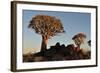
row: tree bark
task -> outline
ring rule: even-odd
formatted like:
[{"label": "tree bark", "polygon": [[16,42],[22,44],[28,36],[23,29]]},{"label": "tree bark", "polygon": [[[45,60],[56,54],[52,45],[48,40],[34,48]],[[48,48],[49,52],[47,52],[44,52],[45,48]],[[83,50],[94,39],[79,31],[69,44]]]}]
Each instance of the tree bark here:
[{"label": "tree bark", "polygon": [[77,47],[77,51],[80,51],[80,43]]},{"label": "tree bark", "polygon": [[42,36],[42,42],[41,47],[41,51],[43,51],[47,50],[47,45],[48,39],[44,36]]}]

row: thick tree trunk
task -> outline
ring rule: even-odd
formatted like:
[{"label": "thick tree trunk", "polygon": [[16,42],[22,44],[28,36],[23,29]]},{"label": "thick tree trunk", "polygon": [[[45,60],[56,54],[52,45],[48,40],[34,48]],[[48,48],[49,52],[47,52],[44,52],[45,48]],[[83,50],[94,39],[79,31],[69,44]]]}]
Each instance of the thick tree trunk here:
[{"label": "thick tree trunk", "polygon": [[77,47],[77,51],[80,51],[80,43]]},{"label": "thick tree trunk", "polygon": [[48,39],[44,36],[42,36],[42,42],[41,47],[41,51],[43,51],[47,50],[47,45]]}]

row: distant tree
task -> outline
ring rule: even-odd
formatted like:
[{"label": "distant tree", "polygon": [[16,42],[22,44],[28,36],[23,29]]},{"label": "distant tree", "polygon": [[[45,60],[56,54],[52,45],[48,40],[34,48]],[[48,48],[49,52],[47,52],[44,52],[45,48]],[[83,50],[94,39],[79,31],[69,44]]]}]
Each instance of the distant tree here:
[{"label": "distant tree", "polygon": [[91,46],[91,40],[89,40],[88,43],[89,46]]},{"label": "distant tree", "polygon": [[52,16],[44,15],[36,15],[35,18],[34,16],[30,22],[29,26],[27,27],[34,29],[34,30],[36,33],[41,35],[42,36],[42,40],[41,51],[45,51],[47,49],[47,45],[48,39],[49,39],[54,36],[58,34],[56,33],[63,33],[64,31],[62,24],[60,20],[60,19],[57,18]]},{"label": "distant tree", "polygon": [[83,33],[79,33],[77,34],[72,38],[77,46],[79,49],[80,47],[80,45],[83,44],[85,39],[86,39],[86,35]]}]

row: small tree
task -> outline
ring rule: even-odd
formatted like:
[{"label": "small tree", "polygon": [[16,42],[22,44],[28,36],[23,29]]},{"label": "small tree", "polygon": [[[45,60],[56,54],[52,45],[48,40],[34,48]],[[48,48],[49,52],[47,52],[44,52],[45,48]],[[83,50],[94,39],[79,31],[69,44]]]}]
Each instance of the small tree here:
[{"label": "small tree", "polygon": [[86,39],[86,35],[83,33],[79,33],[77,34],[72,38],[77,46],[79,49],[80,47],[80,45],[84,43],[84,39]]},{"label": "small tree", "polygon": [[58,34],[56,33],[60,33],[64,32],[64,30],[61,22],[60,19],[57,18],[52,16],[44,15],[36,15],[35,18],[34,16],[30,22],[29,26],[27,27],[34,29],[34,31],[42,36],[42,40],[41,51],[45,51],[47,49],[47,45],[48,39],[49,39],[54,36]]},{"label": "small tree", "polygon": [[91,46],[91,40],[89,40],[88,43],[89,46]]}]

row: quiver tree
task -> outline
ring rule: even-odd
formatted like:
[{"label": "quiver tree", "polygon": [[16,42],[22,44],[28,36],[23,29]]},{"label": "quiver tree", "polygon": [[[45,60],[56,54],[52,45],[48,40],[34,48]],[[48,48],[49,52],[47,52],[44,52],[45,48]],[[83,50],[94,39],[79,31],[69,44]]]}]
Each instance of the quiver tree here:
[{"label": "quiver tree", "polygon": [[79,33],[75,35],[74,36],[72,39],[72,41],[73,39],[78,48],[80,48],[80,45],[83,44],[85,39],[86,39],[86,35],[83,33]]},{"label": "quiver tree", "polygon": [[34,29],[34,30],[36,33],[41,35],[42,37],[41,51],[45,51],[47,49],[47,45],[48,39],[49,39],[54,36],[58,34],[56,33],[60,33],[64,32],[64,30],[61,22],[60,19],[57,18],[52,16],[44,15],[36,15],[35,18],[34,16],[30,22],[29,26],[27,27]]}]

